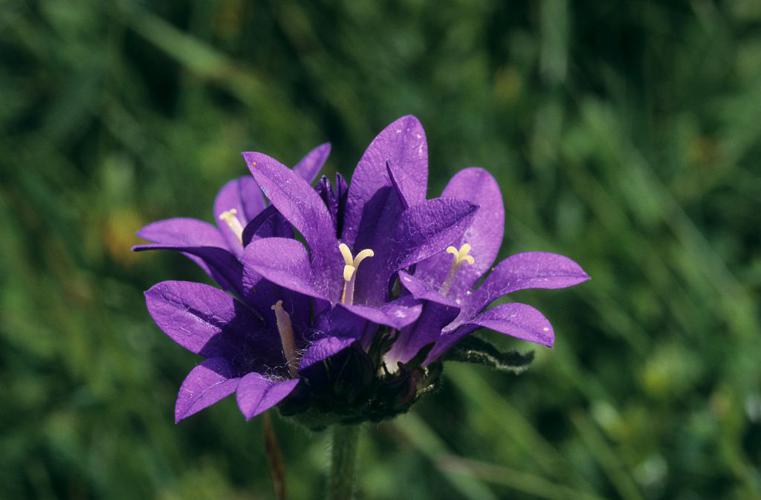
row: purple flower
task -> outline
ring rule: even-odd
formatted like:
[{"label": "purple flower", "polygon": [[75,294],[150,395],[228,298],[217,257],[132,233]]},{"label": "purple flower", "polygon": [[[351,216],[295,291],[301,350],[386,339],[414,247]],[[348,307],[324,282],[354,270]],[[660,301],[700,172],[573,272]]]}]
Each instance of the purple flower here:
[{"label": "purple flower", "polygon": [[431,363],[439,358],[460,339],[479,328],[486,328],[524,340],[548,346],[553,346],[554,333],[548,320],[533,307],[516,302],[501,304],[485,310],[495,300],[514,291],[531,288],[553,289],[573,286],[590,279],[580,266],[566,257],[548,252],[525,252],[508,257],[493,268],[479,288],[475,285],[490,268],[498,253],[504,232],[504,210],[500,189],[495,179],[485,170],[478,168],[467,168],[455,174],[441,196],[478,203],[480,208],[467,229],[455,244],[417,265],[413,273],[399,272],[401,283],[414,297],[425,302],[424,309],[419,320],[401,331],[399,337],[386,358],[389,363],[406,362],[412,358],[426,345],[435,343],[424,363]]},{"label": "purple flower", "polygon": [[[183,347],[207,359],[190,371],[180,387],[175,408],[175,418],[177,422],[237,392],[238,405],[245,416],[250,418],[278,403],[293,391],[299,380],[291,377],[293,369],[289,364],[277,338],[257,314],[243,304],[222,291],[204,284],[178,281],[168,281],[157,284],[145,293],[148,310],[156,323],[170,338]],[[296,349],[303,339],[298,339],[293,334],[284,342],[285,350]]]},{"label": "purple flower", "polygon": [[[195,262],[211,277],[227,290],[241,292],[242,267],[239,261],[243,254],[244,231],[247,225],[266,210],[266,205],[256,184],[249,175],[230,181],[219,190],[214,203],[214,218],[216,225],[197,219],[180,217],[157,221],[142,228],[136,235],[153,243],[135,246],[136,251],[161,249],[179,251]],[[306,182],[311,182],[323,166],[330,152],[330,144],[324,144],[312,149],[292,170]],[[257,227],[259,236],[289,236],[289,228],[271,220],[267,228]]]},{"label": "purple flower", "polygon": [[330,146],[319,146],[291,170],[269,156],[254,151],[242,154],[253,177],[235,179],[224,186],[213,204],[217,226],[193,219],[174,218],[148,225],[137,234],[154,243],[137,246],[135,250],[164,249],[180,251],[200,265],[225,291],[197,283],[173,281],[159,283],[146,292],[147,307],[156,324],[175,342],[206,359],[189,372],[179,392],[175,412],[177,422],[236,392],[239,408],[247,419],[283,402],[281,411],[316,429],[332,424],[384,419],[407,410],[418,397],[435,386],[442,367],[441,356],[466,335],[482,327],[551,347],[554,337],[551,325],[537,310],[525,304],[507,303],[488,308],[498,297],[526,288],[564,288],[588,280],[588,275],[571,259],[550,253],[526,252],[505,259],[482,281],[497,256],[504,232],[504,210],[498,183],[484,169],[468,168],[455,175],[439,198],[426,200],[427,149],[424,131],[417,119],[407,115],[389,125],[374,139],[360,159],[349,184],[339,174],[333,187],[324,176],[314,189],[310,183],[326,159]]},{"label": "purple flower", "polygon": [[435,255],[460,238],[477,211],[477,206],[466,200],[447,198],[425,200],[427,172],[427,149],[423,130],[416,118],[409,116],[395,121],[376,137],[362,156],[347,191],[340,178],[335,191],[321,184],[322,196],[285,166],[261,153],[244,153],[244,157],[255,180],[276,209],[304,238],[309,250],[297,240],[285,238],[262,238],[246,246],[243,259],[246,269],[286,288],[362,314],[385,314],[388,307],[400,301],[389,302],[392,279],[398,271]]},{"label": "purple flower", "polygon": [[[203,221],[185,218],[174,218],[149,224],[137,234],[155,244],[137,246],[134,250],[166,249],[180,251],[189,257],[225,288],[235,293],[235,298],[211,286],[188,282],[161,282],[146,292],[147,306],[157,325],[175,342],[207,359],[189,373],[178,394],[174,418],[179,421],[236,392],[239,406],[245,417],[250,418],[276,404],[292,392],[298,382],[298,370],[306,369],[347,347],[357,339],[352,336],[367,321],[373,321],[399,328],[415,320],[421,308],[407,298],[399,301],[410,305],[389,306],[381,312],[358,310],[362,316],[329,311],[310,317],[313,307],[309,298],[268,282],[249,270],[243,277],[243,268],[238,259],[243,256],[245,226],[252,225],[250,240],[263,236],[293,236],[289,226],[272,221],[280,215],[268,209],[253,178],[247,176],[228,182],[219,192],[213,205],[217,227]],[[331,147],[325,144],[313,150],[295,166],[292,172],[306,183],[312,180],[324,163]]]},{"label": "purple flower", "polygon": [[244,416],[249,419],[279,403],[297,387],[301,372],[339,352],[354,343],[359,326],[369,320],[394,328],[402,328],[416,319],[422,306],[405,307],[405,317],[387,322],[383,314],[362,318],[340,309],[322,312],[313,321],[310,314],[312,307],[307,298],[279,287],[269,286],[257,291],[257,303],[271,303],[268,314],[262,314],[249,304],[209,285],[179,281],[165,281],[154,286],[145,293],[147,307],[156,324],[177,344],[206,359],[188,373],[179,390],[175,408],[175,418],[178,422],[236,392],[238,405]]}]

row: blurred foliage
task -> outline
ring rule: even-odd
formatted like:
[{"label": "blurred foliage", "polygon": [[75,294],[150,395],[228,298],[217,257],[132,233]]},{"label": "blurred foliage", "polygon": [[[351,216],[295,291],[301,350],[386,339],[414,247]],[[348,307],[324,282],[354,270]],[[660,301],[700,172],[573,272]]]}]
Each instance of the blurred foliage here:
[{"label": "blurred foliage", "polygon": [[[508,211],[505,253],[538,248],[572,256],[590,272],[594,280],[569,292],[522,292],[515,297],[545,310],[559,335],[554,351],[539,351],[531,370],[520,376],[450,362],[442,391],[425,399],[409,415],[367,430],[361,446],[361,489],[365,498],[761,498],[761,235],[761,3],[756,0],[591,1],[395,0],[390,2],[197,0],[193,1],[0,0],[0,498],[272,498],[259,420],[246,424],[231,399],[175,427],[172,420],[174,394],[194,359],[162,335],[145,312],[141,291],[162,279],[201,279],[201,273],[177,255],[131,254],[135,231],[147,221],[177,215],[209,218],[214,192],[227,178],[246,174],[239,152],[260,149],[293,164],[309,147],[330,139],[334,147],[329,169],[350,170],[375,132],[400,115],[414,112],[426,125],[430,147],[432,196],[456,169],[473,164],[488,167],[503,184]],[[327,450],[326,435],[310,434],[276,418],[293,498],[321,498]],[[483,333],[507,349],[518,345],[493,333]]]}]

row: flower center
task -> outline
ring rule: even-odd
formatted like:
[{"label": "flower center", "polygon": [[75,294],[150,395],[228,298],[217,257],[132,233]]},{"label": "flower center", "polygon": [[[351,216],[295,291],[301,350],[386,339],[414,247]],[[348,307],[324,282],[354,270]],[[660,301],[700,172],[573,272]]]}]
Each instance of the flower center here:
[{"label": "flower center", "polygon": [[375,256],[373,249],[363,249],[354,257],[346,244],[340,242],[339,249],[344,259],[345,263],[343,271],[344,286],[341,300],[342,304],[353,304],[354,287],[357,269],[360,264],[364,259]]},{"label": "flower center", "polygon": [[284,356],[286,360],[289,373],[292,377],[296,377],[299,361],[294,338],[293,328],[289,314],[283,309],[283,300],[278,300],[271,308],[275,313],[277,328],[279,333]]},{"label": "flower center", "polygon": [[457,272],[460,266],[464,263],[471,265],[475,263],[474,258],[469,253],[472,247],[469,243],[465,243],[458,249],[453,246],[449,246],[446,250],[446,252],[453,255],[453,260],[446,278],[439,291],[442,295],[446,296],[452,285]]},{"label": "flower center", "polygon": [[242,239],[244,228],[237,216],[237,209],[233,208],[223,212],[219,216],[219,220],[225,222],[229,228],[237,237],[242,245],[243,239]]}]

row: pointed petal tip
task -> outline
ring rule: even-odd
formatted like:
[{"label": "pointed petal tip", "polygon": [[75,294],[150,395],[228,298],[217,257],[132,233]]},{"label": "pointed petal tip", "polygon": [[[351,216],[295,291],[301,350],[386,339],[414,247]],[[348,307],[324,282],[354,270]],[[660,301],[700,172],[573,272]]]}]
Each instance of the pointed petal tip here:
[{"label": "pointed petal tip", "polygon": [[273,380],[256,372],[251,372],[241,378],[236,393],[236,401],[241,412],[247,421],[280,403],[284,399],[294,390],[300,379]]},{"label": "pointed petal tip", "polygon": [[546,332],[546,337],[539,340],[534,343],[536,343],[550,349],[554,349],[555,340],[555,336],[554,329],[550,326],[549,332]]},{"label": "pointed petal tip", "polygon": [[469,202],[464,202],[466,203],[470,214],[474,214],[476,211],[480,209],[480,205],[475,203]]},{"label": "pointed petal tip", "polygon": [[152,234],[157,228],[160,229],[164,225],[171,222],[173,220],[187,220],[187,218],[178,217],[174,219],[164,219],[151,222],[141,227],[135,234],[139,238],[149,241],[153,240]]},{"label": "pointed petal tip", "polygon": [[242,152],[241,155],[249,167],[250,168],[252,162],[254,161],[253,158],[259,153],[251,151],[247,151],[249,152]]},{"label": "pointed petal tip", "polygon": [[407,114],[400,117],[391,123],[403,123],[409,127],[414,126],[420,126],[422,129],[422,123],[416,115],[411,114]]},{"label": "pointed petal tip", "polygon": [[312,155],[318,156],[322,159],[319,161],[320,167],[321,167],[327,159],[330,154],[332,150],[332,146],[330,142],[326,142],[321,144],[320,144],[309,151],[305,157]]},{"label": "pointed petal tip", "polygon": [[414,115],[408,114],[400,117],[385,126],[381,132],[376,137],[376,139],[394,130],[398,134],[403,133],[408,134],[413,132],[419,134],[417,138],[421,140],[425,143],[426,142],[425,131],[421,121]]},{"label": "pointed petal tip", "polygon": [[165,245],[153,243],[148,243],[144,244],[140,244],[131,246],[131,251],[136,252],[141,252],[153,250],[166,250],[170,249],[171,245]]},{"label": "pointed petal tip", "polygon": [[251,151],[247,152],[241,152],[243,158],[246,163],[249,169],[253,174],[253,170],[259,162],[271,160],[279,165],[281,163],[269,156],[263,153],[255,151]]},{"label": "pointed petal tip", "polygon": [[183,382],[178,392],[174,410],[175,424],[215,404],[231,395],[236,390],[239,379],[232,374],[230,366],[224,358],[217,357],[207,359],[190,371]]},{"label": "pointed petal tip", "polygon": [[414,131],[421,135],[419,138],[425,141],[425,130],[420,120],[415,115],[409,114],[400,117],[385,127],[388,129],[397,126],[401,127],[404,132],[409,133]]},{"label": "pointed petal tip", "polygon": [[157,293],[157,289],[158,290],[164,286],[167,281],[163,281],[154,284],[149,288],[143,292],[143,295],[147,298]]},{"label": "pointed petal tip", "polygon": [[306,349],[299,364],[299,372],[306,370],[312,366],[348,348],[359,339],[354,338],[333,336],[332,335],[313,341]]},{"label": "pointed petal tip", "polygon": [[181,422],[198,413],[204,408],[199,409],[195,409],[191,406],[183,408],[183,403],[179,400],[175,403],[174,420],[175,425],[177,425]]},{"label": "pointed petal tip", "polygon": [[591,276],[577,263],[573,260],[567,257],[568,261],[576,268],[574,270],[576,274],[574,282],[570,283],[567,287],[576,286],[591,280]]}]

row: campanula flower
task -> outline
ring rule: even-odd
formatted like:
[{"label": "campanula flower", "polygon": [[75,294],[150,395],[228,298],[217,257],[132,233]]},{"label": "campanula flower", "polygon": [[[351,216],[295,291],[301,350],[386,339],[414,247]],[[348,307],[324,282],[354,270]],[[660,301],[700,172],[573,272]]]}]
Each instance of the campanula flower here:
[{"label": "campanula flower", "polygon": [[[242,267],[239,261],[244,249],[243,239],[246,226],[266,209],[266,203],[251,175],[229,181],[220,189],[215,199],[213,212],[215,224],[192,218],[177,217],[154,222],[142,228],[136,235],[153,243],[135,246],[136,251],[161,249],[179,251],[192,260],[224,288],[232,291],[241,292]],[[330,152],[330,144],[323,144],[313,149],[293,167],[293,171],[307,182],[311,182],[322,168]],[[285,225],[273,222],[266,231],[261,227],[258,234],[269,236],[287,236],[289,230]]]},{"label": "campanula flower", "polygon": [[[367,318],[361,318],[342,310],[324,311],[312,320],[310,298],[273,286],[264,287],[256,292],[258,303],[270,303],[269,311],[264,314],[247,302],[209,285],[182,281],[165,281],[154,286],[145,293],[147,308],[156,323],[175,343],[206,359],[188,373],[180,388],[175,407],[175,418],[178,422],[234,393],[241,412],[248,419],[279,403],[298,386],[301,372],[345,349],[357,340],[356,333]],[[405,309],[405,319],[392,319],[389,325],[383,316],[376,318],[382,325],[392,328],[402,328],[416,320],[421,306]]]},{"label": "campanula flower", "polygon": [[425,200],[425,185],[427,177],[427,150],[423,130],[416,118],[407,116],[391,124],[374,139],[360,160],[347,189],[339,184],[332,195],[323,186],[322,193],[338,209],[331,211],[321,195],[286,167],[262,153],[244,153],[244,157],[255,180],[276,209],[304,238],[307,248],[294,238],[263,238],[253,242],[245,248],[243,262],[247,268],[284,287],[356,311],[373,309],[382,313],[389,307],[390,288],[396,272],[437,254],[459,239],[477,212],[477,206],[466,200],[447,198]]},{"label": "campanula flower", "polygon": [[519,290],[531,288],[553,289],[573,286],[590,279],[581,267],[569,258],[548,252],[524,252],[509,257],[494,267],[480,286],[476,284],[490,269],[498,253],[504,235],[504,208],[500,189],[495,179],[486,171],[480,168],[468,168],[456,173],[444,190],[441,196],[478,203],[480,208],[458,241],[444,251],[418,264],[413,272],[400,271],[400,282],[413,296],[425,302],[425,308],[417,323],[403,330],[386,358],[390,364],[400,361],[405,362],[414,357],[423,346],[433,343],[433,348],[428,355],[426,363],[433,362],[466,335],[480,328],[486,328],[524,340],[547,346],[553,346],[554,334],[549,322],[539,311],[528,305],[512,302],[485,309],[496,299]]},{"label": "campanula flower", "polygon": [[509,257],[492,269],[504,236],[504,209],[500,190],[494,178],[482,168],[467,168],[455,175],[439,198],[426,199],[428,163],[425,133],[417,118],[405,116],[390,124],[374,139],[363,154],[348,183],[339,173],[333,185],[323,176],[314,188],[310,185],[330,150],[326,144],[310,152],[293,170],[261,152],[242,153],[251,175],[225,184],[214,202],[216,226],[192,219],[170,219],[145,226],[138,235],[154,243],[136,249],[171,249],[188,255],[222,286],[223,290],[197,283],[173,281],[160,283],[146,292],[147,306],[156,324],[175,342],[206,359],[186,377],[178,394],[175,416],[178,421],[234,393],[246,419],[274,406],[315,430],[332,424],[382,420],[408,410],[418,397],[437,385],[444,354],[474,330],[485,328],[551,347],[555,337],[548,319],[529,305],[512,302],[490,307],[497,298],[524,288],[566,288],[590,279],[580,266],[564,256],[543,252],[526,252]]}]

